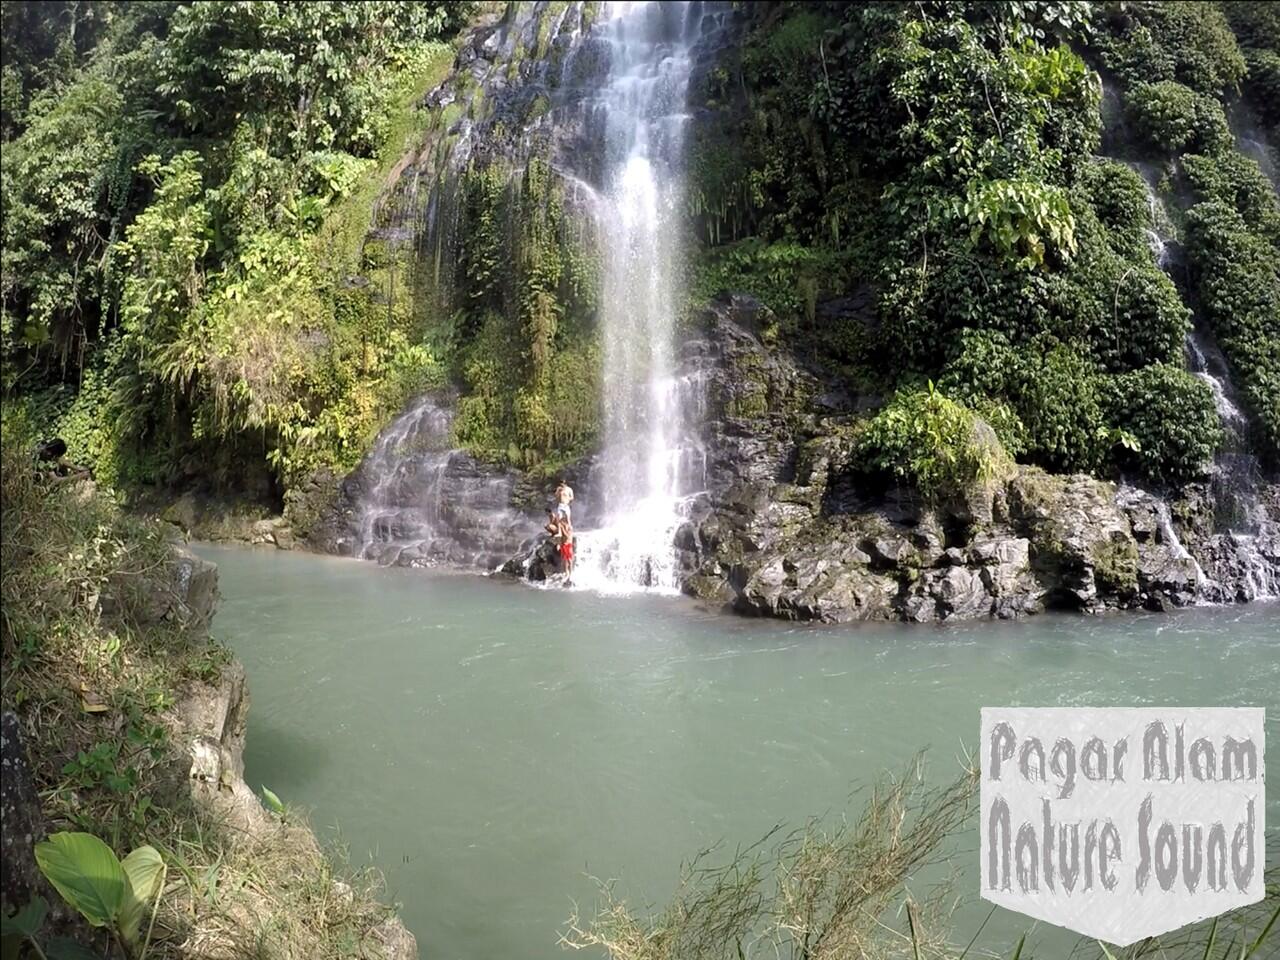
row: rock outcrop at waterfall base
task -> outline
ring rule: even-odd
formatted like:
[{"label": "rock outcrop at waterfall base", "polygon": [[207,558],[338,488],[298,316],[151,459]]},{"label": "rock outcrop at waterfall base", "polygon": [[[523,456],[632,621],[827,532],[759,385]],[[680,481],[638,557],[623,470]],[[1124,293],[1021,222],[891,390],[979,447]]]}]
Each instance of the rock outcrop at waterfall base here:
[{"label": "rock outcrop at waterfall base", "polygon": [[1218,500],[1207,483],[1188,486],[1167,503],[1154,493],[1081,475],[1055,476],[1032,466],[1018,466],[1010,477],[934,504],[906,488],[879,489],[856,459],[857,400],[761,341],[768,312],[747,297],[726,297],[712,304],[702,317],[703,335],[686,346],[686,363],[698,367],[707,385],[708,492],[693,505],[691,519],[677,535],[686,592],[727,603],[742,613],[831,622],[873,619],[921,621],[1018,616],[1056,607],[1092,612],[1118,607],[1163,609],[1202,601],[1246,601],[1274,592],[1280,577],[1280,526],[1271,512],[1246,534],[1219,529],[1213,515]]},{"label": "rock outcrop at waterfall base", "polygon": [[[1276,485],[1261,484],[1255,528],[1235,533],[1217,519],[1224,499],[1209,481],[1184,487],[1169,496],[1080,474],[1059,476],[1021,464],[1007,477],[934,503],[908,488],[880,484],[857,460],[856,441],[865,412],[877,399],[853,397],[819,371],[764,343],[774,318],[753,298],[728,295],[710,303],[682,348],[681,374],[704,384],[707,408],[703,429],[707,490],[692,499],[675,541],[684,592],[745,614],[830,622],[865,620],[928,621],[1021,616],[1056,607],[1094,613],[1113,608],[1165,609],[1200,602],[1246,601],[1273,594],[1280,583],[1280,525],[1275,522]],[[373,554],[402,565],[429,565],[468,557],[484,546],[485,567],[492,570],[493,550],[506,539],[513,551],[501,572],[538,582],[559,576],[555,552],[535,533],[537,510],[547,489],[503,469],[504,502],[488,504],[507,518],[524,510],[525,524],[503,523],[504,536],[495,535],[475,509],[462,510],[448,537],[432,546],[381,545]],[[327,549],[350,553],[356,536],[361,492],[371,481],[368,464],[349,479],[323,530]],[[484,489],[485,466],[462,454],[432,497]],[[582,504],[591,500],[590,472],[585,464],[571,471]],[[865,310],[867,301],[854,298],[821,309]],[[427,492],[406,487],[401,495],[406,505]]]}]

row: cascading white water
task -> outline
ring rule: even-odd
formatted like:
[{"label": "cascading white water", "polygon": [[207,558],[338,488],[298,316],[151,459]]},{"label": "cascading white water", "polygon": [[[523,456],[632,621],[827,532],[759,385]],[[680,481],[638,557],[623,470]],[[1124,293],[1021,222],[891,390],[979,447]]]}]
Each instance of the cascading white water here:
[{"label": "cascading white water", "polygon": [[[1180,543],[1166,504],[1158,503],[1161,540],[1172,545],[1177,556],[1189,558],[1195,563],[1199,599],[1268,599],[1280,595],[1280,575],[1272,562],[1257,549],[1258,532],[1274,525],[1259,502],[1257,488],[1258,459],[1244,448],[1249,421],[1234,400],[1226,362],[1219,351],[1193,327],[1188,330],[1184,347],[1189,371],[1209,386],[1225,439],[1224,448],[1217,454],[1210,478],[1229,532],[1225,535],[1240,571],[1242,584],[1236,597],[1222,587]],[[1174,266],[1172,251],[1176,242],[1171,219],[1155,188],[1156,172],[1150,165],[1134,164],[1145,183],[1153,226],[1146,232],[1158,265],[1167,272]]]},{"label": "cascading white water", "polygon": [[429,394],[417,399],[382,432],[359,469],[360,487],[356,502],[351,552],[360,558],[410,566],[429,566],[443,563],[490,567],[510,554],[535,528],[529,518],[510,507],[512,481],[509,476],[483,469],[464,451],[453,446],[453,398]]},{"label": "cascading white water", "polygon": [[[452,452],[449,442],[453,415],[450,407],[429,396],[423,396],[413,403],[381,433],[368,457],[371,485],[360,505],[358,555],[363,558],[373,558],[378,548],[387,543],[403,543],[412,536],[427,540],[441,524],[440,480]],[[397,492],[411,474],[425,474],[429,481],[416,486],[431,492],[431,496],[414,495],[409,505],[404,505]]]},{"label": "cascading white water", "polygon": [[643,588],[673,593],[678,585],[673,542],[681,517],[681,502],[700,481],[689,465],[697,446],[689,441],[691,399],[675,365],[675,328],[680,286],[683,136],[692,46],[696,38],[699,3],[607,3],[602,33],[610,48],[610,71],[593,109],[602,115],[604,143],[604,209],[598,212],[604,269],[601,314],[604,355],[604,449],[590,484],[601,526],[579,532],[575,583],[610,593]]}]

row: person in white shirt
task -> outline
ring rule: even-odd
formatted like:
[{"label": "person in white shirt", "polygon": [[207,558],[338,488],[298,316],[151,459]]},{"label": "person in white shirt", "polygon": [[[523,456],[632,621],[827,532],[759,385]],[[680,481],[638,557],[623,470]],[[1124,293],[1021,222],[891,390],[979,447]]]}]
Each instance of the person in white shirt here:
[{"label": "person in white shirt", "polygon": [[574,539],[571,518],[570,504],[574,498],[573,489],[562,480],[556,488],[554,507],[548,513],[547,531],[558,539],[558,550],[566,577],[566,586],[570,585],[572,576]]}]

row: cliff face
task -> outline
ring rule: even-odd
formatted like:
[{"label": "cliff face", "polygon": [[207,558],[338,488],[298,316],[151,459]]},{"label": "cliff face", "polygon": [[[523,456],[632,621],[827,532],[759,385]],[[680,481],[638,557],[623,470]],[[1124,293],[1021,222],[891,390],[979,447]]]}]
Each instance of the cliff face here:
[{"label": "cliff face", "polygon": [[[1221,14],[1137,4],[1129,14],[1045,28],[1071,46],[1023,51],[1062,81],[1032,94],[1013,81],[982,98],[946,51],[954,34],[999,78],[1019,75],[1008,39],[1028,25],[975,23],[952,11],[949,33],[931,20],[914,33],[871,9],[842,13],[780,5],[687,4],[686,16],[705,30],[694,50],[686,119],[688,266],[676,379],[695,393],[705,482],[689,490],[673,545],[683,590],[745,613],[822,620],[1012,617],[1054,607],[1087,611],[1251,600],[1280,593],[1277,488],[1265,465],[1263,420],[1231,378],[1265,348],[1239,335],[1220,351],[1205,294],[1216,282],[1193,213],[1233,183],[1243,225],[1264,239],[1280,211],[1263,175],[1237,152],[1221,114],[1227,90],[1188,75],[1151,92],[1137,75],[1166,63],[1130,64],[1123,83],[1112,76],[1132,36],[1147,29],[1178,64],[1202,41],[1233,64]],[[598,275],[562,271],[548,290],[556,323],[527,313],[529,264],[592,262],[600,116],[589,104],[614,52],[594,26],[594,4],[569,4],[484,24],[462,43],[452,75],[425,100],[437,112],[426,147],[405,161],[369,239],[377,250],[392,245],[426,302],[454,309],[461,371],[453,387],[419,397],[387,430],[357,471],[325,486],[307,510],[311,545],[389,563],[462,565],[540,580],[558,576],[554,554],[540,538],[540,513],[557,478],[571,480],[579,531],[601,522],[597,405],[610,397],[592,346],[598,337]],[[876,469],[864,438],[874,416],[927,379],[974,415],[968,442],[1018,460],[994,476],[937,490]],[[958,210],[1015,207],[1014,186],[1061,220],[1006,250],[951,216]],[[1202,155],[1166,154],[1143,133],[1148,95],[1188,97],[1206,127]],[[989,167],[921,153],[918,125],[1004,154],[1015,126],[1034,148]],[[892,74],[903,42],[917,59],[909,104]],[[542,392],[534,358],[545,355],[575,399]],[[573,424],[569,442],[541,441],[531,423],[549,411],[550,424]],[[964,195],[998,173],[988,197]],[[516,266],[499,281],[492,269],[502,261]],[[919,209],[893,206],[905,194]]]},{"label": "cliff face", "polygon": [[1258,492],[1256,528],[1249,534],[1232,534],[1214,518],[1218,499],[1208,483],[1185,486],[1168,501],[1147,490],[1080,475],[1056,475],[1021,465],[1009,475],[938,500],[927,500],[911,489],[878,484],[857,460],[858,401],[788,357],[767,349],[760,337],[773,318],[750,298],[731,297],[713,303],[702,317],[702,334],[686,344],[686,363],[698,368],[709,392],[706,436],[709,488],[676,538],[688,593],[723,600],[743,613],[836,622],[867,619],[936,620],[1018,616],[1054,607],[1093,612],[1115,607],[1161,609],[1198,602],[1249,601],[1280,590],[1280,527],[1273,512],[1278,488],[1264,483]]}]

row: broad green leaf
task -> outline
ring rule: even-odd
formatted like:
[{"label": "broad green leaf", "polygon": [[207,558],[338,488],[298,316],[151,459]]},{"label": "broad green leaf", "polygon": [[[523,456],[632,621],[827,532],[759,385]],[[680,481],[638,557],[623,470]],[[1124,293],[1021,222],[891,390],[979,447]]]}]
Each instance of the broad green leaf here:
[{"label": "broad green leaf", "polygon": [[129,944],[136,944],[143,920],[163,881],[165,866],[159,853],[152,847],[148,845],[137,848],[126,857],[122,864],[129,886],[121,911],[119,925],[122,938]]},{"label": "broad green leaf", "polygon": [[0,936],[9,937],[33,937],[41,929],[48,912],[48,905],[43,897],[37,896],[21,909],[12,915],[0,915]]},{"label": "broad green leaf", "polygon": [[45,953],[49,960],[101,960],[101,954],[90,948],[67,937],[58,937],[50,941],[45,948]]},{"label": "broad green leaf", "polygon": [[68,903],[75,907],[93,926],[105,926],[116,918],[125,898],[127,878],[117,856],[102,840],[88,833],[60,832],[35,845],[35,857],[42,872]]},{"label": "broad green leaf", "polygon": [[262,789],[263,800],[265,805],[270,812],[283,817],[286,811],[283,803],[277,795],[264,785]]}]

